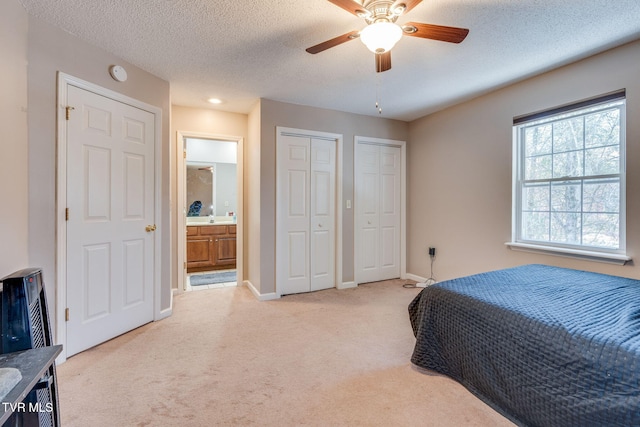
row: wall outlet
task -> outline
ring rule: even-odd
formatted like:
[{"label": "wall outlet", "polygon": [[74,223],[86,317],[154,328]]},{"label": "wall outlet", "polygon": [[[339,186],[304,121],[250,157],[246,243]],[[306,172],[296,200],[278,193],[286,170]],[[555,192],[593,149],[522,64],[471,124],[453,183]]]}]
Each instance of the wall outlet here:
[{"label": "wall outlet", "polygon": [[436,248],[434,247],[429,247],[428,252],[429,250],[429,256],[434,257],[436,253]]}]

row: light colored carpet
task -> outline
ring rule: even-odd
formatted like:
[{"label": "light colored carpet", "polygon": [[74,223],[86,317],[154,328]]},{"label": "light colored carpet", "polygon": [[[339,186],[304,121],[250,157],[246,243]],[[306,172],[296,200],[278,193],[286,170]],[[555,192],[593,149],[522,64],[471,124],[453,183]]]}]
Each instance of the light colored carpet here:
[{"label": "light colored carpet", "polygon": [[349,290],[331,290],[289,296],[273,301],[258,303],[246,287],[216,289],[182,294],[174,298],[174,315],[165,320],[147,325],[73,357],[57,368],[63,426],[216,426],[220,425],[295,426],[507,426],[513,425],[457,383],[445,377],[418,372],[409,362],[414,342],[406,307],[419,290],[403,288],[400,280],[365,285]]}]

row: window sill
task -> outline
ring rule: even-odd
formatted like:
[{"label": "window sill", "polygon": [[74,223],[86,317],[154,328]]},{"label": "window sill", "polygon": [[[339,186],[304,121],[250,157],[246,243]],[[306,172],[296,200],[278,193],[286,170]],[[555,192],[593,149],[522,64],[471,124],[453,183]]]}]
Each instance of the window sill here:
[{"label": "window sill", "polygon": [[632,260],[632,258],[624,254],[611,253],[565,248],[554,247],[535,244],[515,242],[508,242],[504,244],[513,250],[537,253],[557,256],[561,256],[586,260],[622,265],[623,265]]}]

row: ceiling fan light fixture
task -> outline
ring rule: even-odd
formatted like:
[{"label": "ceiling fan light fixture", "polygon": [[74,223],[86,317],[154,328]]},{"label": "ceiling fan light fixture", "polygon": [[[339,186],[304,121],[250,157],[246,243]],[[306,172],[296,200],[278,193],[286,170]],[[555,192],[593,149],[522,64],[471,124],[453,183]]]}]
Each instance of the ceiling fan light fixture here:
[{"label": "ceiling fan light fixture", "polygon": [[392,22],[384,21],[380,21],[369,25],[360,32],[360,38],[365,45],[371,52],[379,54],[390,51],[400,39],[403,33],[401,27]]}]

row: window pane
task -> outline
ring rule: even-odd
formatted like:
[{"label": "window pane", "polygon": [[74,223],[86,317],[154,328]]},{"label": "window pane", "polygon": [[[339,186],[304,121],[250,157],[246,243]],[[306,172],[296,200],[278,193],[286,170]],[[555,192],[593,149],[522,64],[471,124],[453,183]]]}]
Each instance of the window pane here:
[{"label": "window pane", "polygon": [[581,234],[582,230],[581,225],[581,214],[577,213],[558,213],[554,212],[551,216],[551,233],[550,240],[557,243],[576,244],[580,244],[581,240]]},{"label": "window pane", "polygon": [[526,158],[525,167],[525,180],[547,179],[551,178],[551,173],[552,155],[545,155],[547,156],[542,156]]},{"label": "window pane", "polygon": [[583,149],[584,128],[583,121],[583,117],[577,117],[560,121],[553,124],[553,149],[554,153]]},{"label": "window pane", "polygon": [[581,199],[582,198],[581,191],[581,182],[570,182],[568,183],[554,183],[551,190],[551,206],[553,211],[562,212],[580,212],[582,206]]},{"label": "window pane", "polygon": [[620,172],[620,157],[619,146],[610,146],[585,150],[585,175],[595,175],[616,174]]},{"label": "window pane", "polygon": [[574,151],[553,155],[553,177],[558,178],[582,176],[583,174],[583,170],[582,159],[583,151]]},{"label": "window pane", "polygon": [[550,154],[552,149],[552,125],[550,124],[526,128],[525,131],[525,157],[534,156],[544,154]]},{"label": "window pane", "polygon": [[514,199],[515,218],[520,227],[513,239],[561,247],[581,247],[587,250],[601,249],[624,250],[621,244],[625,239],[619,233],[625,229],[623,210],[625,198],[623,167],[625,161],[624,138],[624,98],[600,103],[593,103],[581,109],[558,109],[558,114],[532,114],[531,121],[515,126],[516,147],[515,180],[520,197]]},{"label": "window pane", "polygon": [[588,148],[615,144],[619,144],[620,138],[620,109],[615,109],[607,111],[589,115],[585,117],[585,146]]},{"label": "window pane", "polygon": [[620,184],[619,179],[610,180],[584,181],[583,206],[583,211],[590,213],[602,212],[613,213],[619,213],[620,201]]},{"label": "window pane", "polygon": [[583,235],[583,243],[584,245],[615,249],[619,247],[619,231],[620,227],[619,220],[619,215],[615,214],[584,214]]},{"label": "window pane", "polygon": [[529,211],[549,211],[549,201],[550,189],[549,184],[544,184],[542,185],[537,185],[527,186],[523,188],[522,197],[523,197],[522,204],[523,209]]},{"label": "window pane", "polygon": [[530,240],[549,241],[549,213],[531,212],[522,212],[522,238],[526,240]]}]

